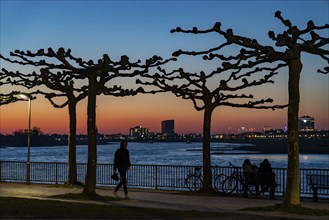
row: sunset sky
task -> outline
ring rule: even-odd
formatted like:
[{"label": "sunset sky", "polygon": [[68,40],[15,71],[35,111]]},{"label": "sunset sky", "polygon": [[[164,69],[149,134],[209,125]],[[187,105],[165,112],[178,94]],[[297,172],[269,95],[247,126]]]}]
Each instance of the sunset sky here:
[{"label": "sunset sky", "polygon": [[[221,41],[217,35],[199,36],[179,33],[171,34],[170,30],[178,26],[187,29],[195,26],[201,29],[207,29],[220,21],[224,30],[232,28],[236,34],[256,39],[262,44],[273,44],[267,34],[271,29],[277,34],[286,29],[274,16],[275,11],[280,10],[283,17],[289,20],[300,28],[304,28],[309,20],[313,20],[316,25],[328,24],[329,11],[328,0],[298,1],[291,0],[259,1],[183,1],[77,1],[17,1],[1,0],[0,38],[1,54],[9,57],[9,52],[17,49],[35,51],[52,47],[56,52],[59,47],[70,48],[74,56],[96,60],[107,54],[114,60],[119,60],[122,55],[128,55],[131,61],[144,60],[156,54],[165,58],[170,58],[172,53],[177,49],[198,50],[218,46]],[[170,93],[118,98],[107,96],[99,96],[97,102],[97,125],[99,132],[104,134],[117,133],[128,134],[129,128],[139,125],[148,128],[152,132],[161,132],[161,120],[175,119],[175,132],[180,133],[202,133],[203,112],[196,111],[191,101],[181,99]],[[329,64],[314,56],[302,54],[303,68],[300,85],[301,91],[300,114],[314,116],[316,129],[329,129],[329,76],[316,73],[317,69]],[[282,129],[287,123],[287,110],[264,110],[240,109],[219,106],[214,112],[212,120],[212,133],[241,131],[241,127],[261,129],[265,126]],[[40,127],[44,133],[68,133],[68,109],[54,109],[47,100],[40,96],[32,102],[32,126]],[[27,128],[27,102],[22,101],[0,107],[0,134],[10,134],[15,130]],[[287,72],[283,71],[275,79],[276,84],[254,88],[253,93],[262,98],[273,97],[276,104],[287,104],[288,80]],[[78,104],[77,115],[78,134],[86,134],[87,101],[83,100]],[[201,63],[190,61],[186,58],[181,67],[198,71],[202,69]],[[1,93],[24,89],[11,86],[2,86]],[[30,67],[21,67],[21,70],[31,71]],[[10,66],[1,61],[1,68]]]}]

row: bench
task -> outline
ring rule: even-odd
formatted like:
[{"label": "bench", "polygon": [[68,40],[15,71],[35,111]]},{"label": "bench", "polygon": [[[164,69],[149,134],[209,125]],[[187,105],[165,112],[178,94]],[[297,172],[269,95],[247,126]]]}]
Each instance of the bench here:
[{"label": "bench", "polygon": [[252,173],[240,172],[240,176],[244,178],[241,179],[243,180],[242,184],[244,192],[244,196],[247,196],[248,191],[252,194],[256,194],[256,196],[257,196],[261,195],[258,193],[263,193],[269,189],[270,193],[270,198],[274,198],[275,196],[275,189],[278,184],[276,184],[272,186],[269,184],[265,184],[261,182],[259,178],[258,173]]},{"label": "bench", "polygon": [[311,188],[313,192],[313,201],[316,202],[318,201],[318,190],[321,189],[329,189],[329,175],[312,174],[308,174],[307,177],[307,184],[310,185]]}]

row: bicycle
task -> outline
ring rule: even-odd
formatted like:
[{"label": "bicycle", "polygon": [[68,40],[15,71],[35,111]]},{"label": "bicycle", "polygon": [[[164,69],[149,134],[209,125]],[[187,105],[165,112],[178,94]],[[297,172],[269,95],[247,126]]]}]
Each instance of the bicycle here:
[{"label": "bicycle", "polygon": [[257,182],[250,183],[246,183],[243,174],[243,172],[239,171],[240,168],[230,163],[229,163],[232,168],[233,166],[234,170],[233,171],[230,175],[226,177],[222,184],[222,191],[225,193],[231,194],[232,193],[235,191],[238,193],[242,192],[245,193],[247,193],[243,190],[245,190],[251,194],[253,195],[257,195],[259,186]]},{"label": "bicycle", "polygon": [[[201,167],[194,167],[194,172],[186,176],[185,180],[185,184],[187,188],[191,191],[198,191],[202,189],[203,185],[203,177],[201,171]],[[227,177],[226,176],[225,174],[215,174],[212,176],[213,186],[215,191],[220,192],[222,189],[223,180]]]}]

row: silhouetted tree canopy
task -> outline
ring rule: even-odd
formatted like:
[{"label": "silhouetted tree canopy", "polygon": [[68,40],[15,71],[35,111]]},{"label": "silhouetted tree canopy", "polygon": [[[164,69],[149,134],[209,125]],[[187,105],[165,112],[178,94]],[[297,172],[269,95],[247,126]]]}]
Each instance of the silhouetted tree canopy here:
[{"label": "silhouetted tree canopy", "polygon": [[[183,54],[192,55],[204,55],[204,59],[209,60],[216,58],[223,60],[229,60],[233,57],[228,57],[212,53],[228,45],[238,45],[242,47],[240,56],[245,57],[251,55],[256,55],[256,61],[250,62],[251,66],[258,61],[271,63],[281,61],[288,66],[289,79],[288,84],[289,101],[288,106],[288,164],[287,187],[284,200],[283,205],[287,206],[294,205],[300,205],[300,186],[299,163],[298,117],[300,96],[299,87],[300,76],[303,65],[301,61],[301,53],[308,53],[316,56],[328,63],[322,68],[317,70],[318,73],[328,74],[329,70],[329,52],[328,47],[329,41],[328,34],[329,24],[317,26],[312,20],[308,21],[306,27],[300,28],[294,25],[288,20],[283,18],[280,11],[276,11],[275,16],[286,28],[282,33],[276,34],[272,31],[268,32],[268,37],[274,41],[276,48],[266,45],[262,45],[255,39],[241,36],[234,34],[232,29],[222,30],[221,23],[217,22],[212,28],[204,30],[199,30],[196,26],[190,30],[185,30],[179,27],[170,31],[173,33],[177,32],[197,34],[201,34],[216,33],[225,38],[226,42],[216,47],[201,52],[177,50],[172,56],[179,56]],[[231,63],[226,63],[225,66],[231,66]]]},{"label": "silhouetted tree canopy", "polygon": [[[156,55],[144,61],[144,64],[139,60],[135,62],[131,62],[128,56],[122,55],[119,61],[112,60],[109,55],[104,54],[102,58],[96,61],[90,60],[86,61],[79,57],[73,56],[70,49],[59,48],[56,53],[51,47],[46,50],[41,49],[36,52],[16,50],[10,53],[11,59],[0,54],[0,58],[12,64],[27,65],[32,65],[40,70],[31,73],[11,72],[4,69],[2,70],[13,85],[22,85],[29,89],[39,85],[44,85],[53,91],[38,90],[37,92],[44,95],[51,103],[55,107],[60,107],[69,106],[70,120],[70,131],[74,129],[74,132],[69,132],[75,135],[75,106],[77,102],[88,96],[87,119],[88,141],[88,166],[85,184],[83,192],[86,194],[95,194],[96,178],[96,163],[97,159],[96,150],[96,96],[101,94],[121,97],[143,93],[156,93],[156,90],[146,91],[141,87],[134,89],[125,89],[117,85],[107,86],[106,84],[111,81],[118,78],[128,78],[147,73],[149,69],[166,63],[173,59],[164,60],[160,57]],[[67,100],[61,104],[56,104],[55,98],[67,96]],[[78,82],[82,85],[75,86]],[[40,75],[35,73],[40,71]]]},{"label": "silhouetted tree canopy", "polygon": [[[216,47],[200,51],[186,51],[181,49],[172,53],[173,57],[179,57],[185,55],[196,57],[202,56],[205,61],[212,61],[218,67],[209,71],[203,70],[196,72],[187,71],[185,68],[179,68],[170,71],[162,67],[158,67],[158,72],[154,74],[143,74],[144,79],[137,80],[137,84],[141,84],[147,86],[154,86],[164,91],[169,91],[178,97],[192,101],[196,110],[200,111],[204,111],[203,134],[203,174],[204,172],[203,187],[203,191],[211,191],[212,186],[210,141],[211,121],[212,113],[215,108],[219,106],[227,106],[239,108],[272,109],[281,109],[288,106],[285,104],[279,105],[273,104],[273,98],[255,98],[257,94],[246,93],[253,88],[266,84],[274,84],[273,77],[278,74],[278,70],[288,65],[283,62],[279,62],[271,56],[265,56],[261,52],[248,49],[235,44],[224,37],[221,43]],[[195,27],[191,30],[184,30],[181,28],[177,28],[171,31],[172,33],[177,32],[200,34],[208,33],[212,31],[201,31]],[[252,44],[256,44],[257,40],[250,40],[244,39]],[[265,49],[269,54],[270,49],[266,47]],[[227,34],[231,34],[231,29]],[[230,55],[227,51],[231,51]]]}]

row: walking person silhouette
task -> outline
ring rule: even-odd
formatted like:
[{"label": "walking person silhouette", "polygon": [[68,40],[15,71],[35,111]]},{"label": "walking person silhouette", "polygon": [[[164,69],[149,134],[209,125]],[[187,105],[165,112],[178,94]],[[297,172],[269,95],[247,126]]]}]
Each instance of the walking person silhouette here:
[{"label": "walking person silhouette", "polygon": [[126,178],[127,171],[130,167],[131,166],[129,152],[127,148],[128,144],[129,143],[125,140],[122,140],[120,144],[120,148],[116,150],[114,157],[114,172],[118,171],[120,175],[120,181],[116,187],[113,193],[116,197],[117,195],[117,193],[121,186],[123,186],[123,189],[125,194],[125,198],[128,199],[129,199],[128,195],[127,182],[127,176]]}]

